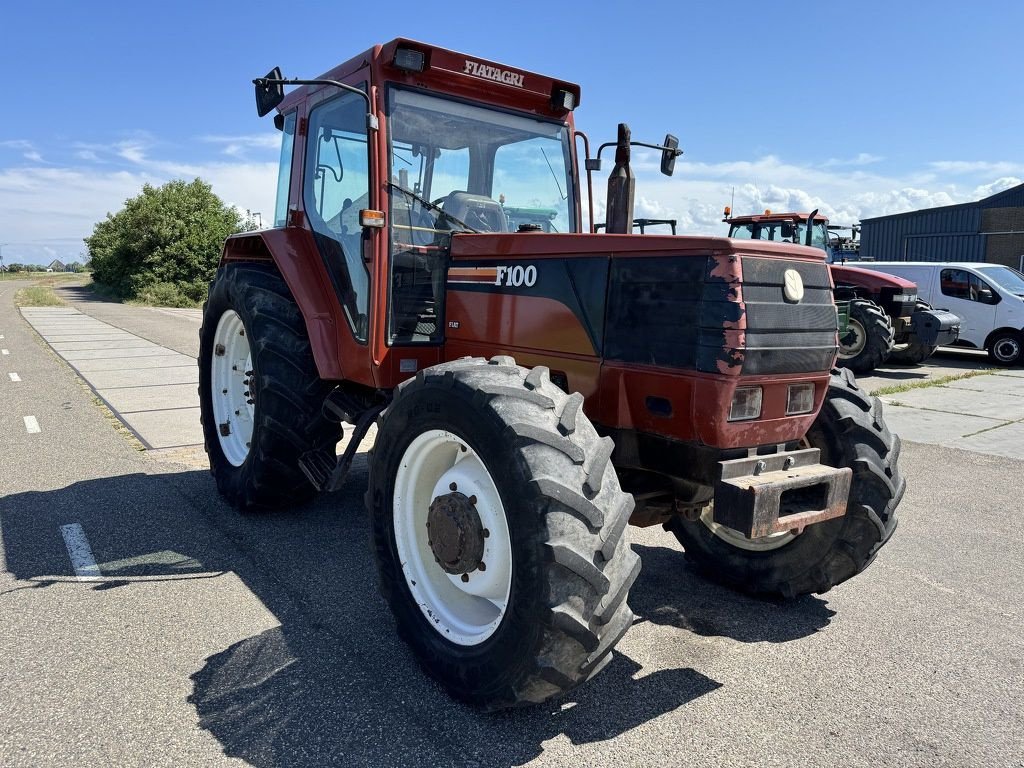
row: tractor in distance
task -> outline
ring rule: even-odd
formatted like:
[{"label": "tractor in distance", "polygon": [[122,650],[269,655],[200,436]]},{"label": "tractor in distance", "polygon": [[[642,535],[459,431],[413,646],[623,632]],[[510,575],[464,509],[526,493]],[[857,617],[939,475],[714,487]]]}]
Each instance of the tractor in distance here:
[{"label": "tractor in distance", "polygon": [[731,216],[731,208],[726,206],[723,221],[729,224],[729,237],[735,238],[801,243],[825,251],[835,288],[835,299],[844,323],[840,330],[839,365],[860,373],[867,373],[887,361],[907,365],[919,364],[932,355],[938,346],[952,344],[958,337],[960,322],[958,317],[950,312],[934,309],[919,299],[917,286],[913,282],[897,276],[848,266],[844,263],[851,254],[856,255],[856,238],[839,237],[834,233],[842,227],[830,226],[826,217],[817,213],[776,213],[766,210],[763,215]]},{"label": "tractor in distance", "polygon": [[[865,569],[893,532],[904,485],[897,466],[900,440],[887,429],[880,406],[846,372],[831,372],[838,342],[831,280],[821,252],[795,244],[632,234],[634,183],[627,126],[591,158],[588,139],[573,126],[581,89],[572,83],[404,39],[371,48],[314,80],[285,80],[278,69],[256,80],[257,112],[274,114],[282,145],[274,227],[228,237],[204,310],[200,357],[201,418],[211,470],[221,495],[242,511],[291,506],[342,487],[358,444],[376,424],[365,498],[382,591],[400,633],[425,671],[459,699],[490,708],[542,702],[598,674],[634,619],[626,598],[640,568],[627,524],[662,524],[680,539],[690,559],[715,578],[749,592],[788,597],[827,590]],[[583,225],[583,194],[608,147],[616,156],[608,182],[608,234]],[[549,233],[529,221],[511,232],[506,207],[556,210]],[[666,174],[673,172],[678,143],[670,136],[658,147]],[[339,456],[342,421],[355,425]]]}]

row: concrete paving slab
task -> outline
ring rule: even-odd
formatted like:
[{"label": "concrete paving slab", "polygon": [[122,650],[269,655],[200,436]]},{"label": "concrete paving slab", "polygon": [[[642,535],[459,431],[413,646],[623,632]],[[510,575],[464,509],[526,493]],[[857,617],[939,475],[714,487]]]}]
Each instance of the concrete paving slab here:
[{"label": "concrete paving slab", "polygon": [[96,390],[115,388],[160,386],[174,384],[198,383],[198,368],[193,361],[192,365],[159,368],[98,371],[88,373],[87,380]]},{"label": "concrete paving slab", "polygon": [[167,354],[169,351],[161,347],[155,346],[151,348],[143,348],[112,350],[107,349],[71,351],[60,353],[66,360],[74,362],[80,360],[112,358],[131,358]]},{"label": "concrete paving slab", "polygon": [[123,414],[121,417],[128,425],[150,448],[165,448],[201,444],[203,440],[198,407],[169,410],[151,411]]},{"label": "concrete paving slab", "polygon": [[[948,443],[949,446],[980,453],[993,454],[1011,458],[1024,459],[1024,423],[1018,422],[997,427],[987,431],[953,440]],[[1009,482],[1015,486],[1019,485],[1019,478],[1010,478]]]},{"label": "concrete paving slab", "polygon": [[69,323],[56,325],[48,324],[42,324],[35,326],[37,331],[44,336],[68,333],[110,333],[120,331],[116,328],[105,324],[87,325],[76,323]]},{"label": "concrete paving slab", "polygon": [[163,349],[162,347],[146,340],[134,336],[126,339],[85,341],[51,342],[51,346],[59,352],[73,352],[81,350],[90,350],[95,349],[120,351],[118,350],[148,348]]},{"label": "concrete paving slab", "polygon": [[1005,424],[1007,420],[929,410],[899,405],[900,395],[883,396],[885,420],[890,429],[900,435],[902,439],[917,442],[946,445],[959,438],[993,427]]},{"label": "concrete paving slab", "polygon": [[124,332],[97,332],[93,333],[78,333],[72,334],[64,333],[53,335],[47,335],[43,334],[43,338],[49,343],[74,342],[77,341],[103,341],[126,340],[137,338],[131,334]]},{"label": "concrete paving slab", "polygon": [[981,393],[1019,398],[1024,398],[1024,380],[1016,377],[999,375],[986,375],[950,382],[942,387],[973,392],[976,396]]},{"label": "concrete paving slab", "polygon": [[98,393],[112,409],[123,415],[140,411],[150,411],[188,407],[199,407],[199,399],[197,387],[195,383],[155,386],[139,386],[99,389]]},{"label": "concrete paving slab", "polygon": [[[950,385],[929,387],[883,396],[883,402],[897,402],[907,406],[945,412],[952,415],[958,414],[984,417],[1006,422],[1024,419],[1024,386],[1019,387],[1020,396],[998,392],[983,392],[961,388],[955,388]],[[969,381],[977,381],[990,377],[979,377]]]},{"label": "concrete paving slab", "polygon": [[183,367],[195,366],[196,362],[193,358],[177,353],[164,353],[164,354],[126,360],[122,358],[107,358],[75,361],[73,365],[81,374],[97,371],[133,370],[175,367]]}]

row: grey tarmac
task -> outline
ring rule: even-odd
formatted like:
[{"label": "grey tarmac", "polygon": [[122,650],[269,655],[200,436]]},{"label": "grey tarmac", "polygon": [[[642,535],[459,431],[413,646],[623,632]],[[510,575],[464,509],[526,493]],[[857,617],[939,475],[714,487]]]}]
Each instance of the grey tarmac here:
[{"label": "grey tarmac", "polygon": [[[221,503],[207,471],[166,459],[175,451],[137,451],[117,433],[67,363],[52,354],[12,305],[11,283],[0,283],[0,331],[11,354],[0,359],[0,530],[4,570],[0,577],[0,764],[7,766],[109,765],[398,766],[774,765],[1020,766],[1024,748],[1024,610],[1024,546],[1021,542],[1020,459],[907,441],[901,466],[909,482],[898,531],[870,570],[824,595],[783,603],[754,600],[705,582],[690,570],[673,537],[657,528],[632,530],[644,567],[630,599],[638,618],[606,671],[561,702],[491,715],[456,704],[423,675],[398,637],[377,588],[364,495],[366,454],[358,456],[347,488],[310,506],[264,515],[240,515]],[[178,338],[199,328],[191,317],[121,307],[118,328],[185,356],[191,351]],[[104,577],[93,582],[77,580],[60,527],[80,523]],[[26,435],[21,417],[37,414],[42,432]]]}]

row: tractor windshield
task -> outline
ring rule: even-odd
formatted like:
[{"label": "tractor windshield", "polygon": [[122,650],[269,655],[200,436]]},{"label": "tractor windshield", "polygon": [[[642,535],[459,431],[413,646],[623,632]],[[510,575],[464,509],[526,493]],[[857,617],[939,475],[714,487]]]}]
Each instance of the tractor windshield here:
[{"label": "tractor windshield", "polygon": [[[807,221],[796,222],[792,220],[778,221],[757,221],[731,224],[729,237],[740,239],[753,239],[802,244],[806,244],[807,226]],[[815,221],[812,226],[810,246],[826,250],[828,241],[827,223],[821,221]]]},{"label": "tractor windshield", "polygon": [[388,110],[391,265],[390,340],[394,343],[434,343],[441,340],[440,312],[447,247],[452,232],[515,232],[523,223],[522,210],[544,210],[547,231],[576,232],[575,188],[571,173],[571,136],[569,126],[392,86],[388,93]]}]

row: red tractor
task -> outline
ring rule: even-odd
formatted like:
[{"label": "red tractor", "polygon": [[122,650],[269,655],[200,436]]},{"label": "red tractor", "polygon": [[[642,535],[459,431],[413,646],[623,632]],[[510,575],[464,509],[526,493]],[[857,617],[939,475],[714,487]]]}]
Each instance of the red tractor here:
[{"label": "red tractor", "polygon": [[[545,701],[596,675],[634,619],[626,600],[641,565],[629,542],[628,524],[664,524],[682,542],[690,559],[714,577],[748,592],[789,597],[826,590],[865,569],[893,532],[904,483],[897,468],[900,440],[886,428],[880,405],[843,372],[830,372],[838,344],[832,284],[821,252],[800,245],[632,234],[633,183],[628,129],[621,125],[609,182],[607,235],[584,231],[578,145],[590,146],[572,122],[581,91],[575,84],[400,38],[366,51],[314,81],[285,81],[277,70],[255,81],[259,114],[275,111],[282,147],[274,228],[229,237],[203,313],[199,389],[206,446],[218,490],[243,511],[294,505],[341,487],[358,445],[376,423],[366,496],[383,592],[400,632],[426,671],[459,699],[491,708]],[[505,207],[555,210],[550,234],[529,221],[512,230]],[[669,175],[679,150],[670,136],[658,147]],[[354,425],[342,454],[335,454],[343,421]],[[586,179],[601,164],[586,151]]]},{"label": "red tractor", "polygon": [[858,240],[836,237],[833,231],[843,228],[830,226],[827,218],[815,211],[811,213],[775,213],[768,211],[761,215],[731,217],[731,209],[726,207],[724,221],[730,225],[729,237],[735,238],[800,243],[823,250],[827,254],[835,287],[835,299],[847,321],[840,333],[839,365],[860,373],[867,373],[887,361],[915,366],[930,357],[940,345],[952,344],[958,338],[959,318],[944,310],[935,310],[918,298],[918,288],[913,282],[896,276],[844,265],[848,257],[856,257]]}]

